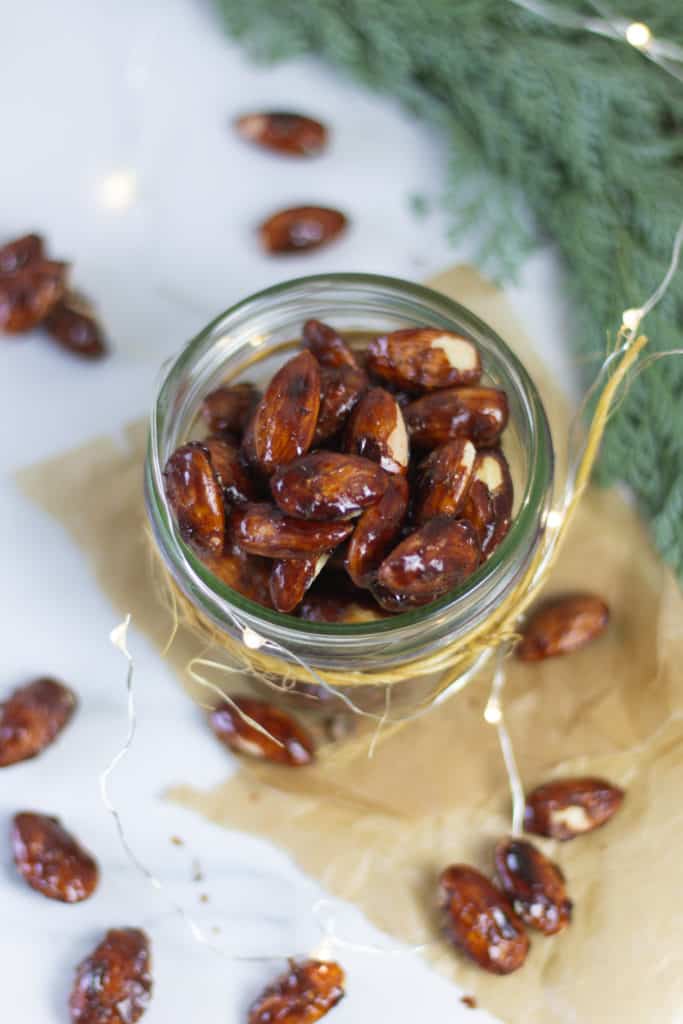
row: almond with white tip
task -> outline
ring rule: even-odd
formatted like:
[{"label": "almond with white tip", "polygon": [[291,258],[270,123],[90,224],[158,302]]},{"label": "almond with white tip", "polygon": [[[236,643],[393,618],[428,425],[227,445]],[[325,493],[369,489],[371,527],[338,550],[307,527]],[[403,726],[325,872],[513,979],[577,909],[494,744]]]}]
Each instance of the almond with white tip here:
[{"label": "almond with white tip", "polygon": [[374,461],[389,473],[406,473],[409,460],[409,444],[408,435],[402,411],[395,397],[382,388],[372,388],[364,394],[356,406],[351,416],[347,427],[344,447],[346,451]]},{"label": "almond with white tip", "polygon": [[623,790],[603,779],[595,777],[580,777],[554,780],[536,788],[527,797],[524,826],[526,831],[564,841],[572,839],[606,824],[621,806],[625,795]]},{"label": "almond with white tip", "polygon": [[431,452],[419,465],[415,511],[415,521],[421,524],[439,515],[454,516],[459,512],[465,498],[471,480],[477,456],[476,448],[469,440],[460,438],[448,443]]},{"label": "almond with white tip", "polygon": [[482,370],[479,351],[471,340],[452,331],[424,327],[399,330],[374,338],[368,347],[367,368],[369,372],[400,387],[420,391],[476,383],[480,378]]},{"label": "almond with white tip", "polygon": [[271,572],[269,584],[270,597],[276,610],[283,613],[291,612],[299,605],[308,589],[323,569],[329,558],[329,554],[322,554],[316,558],[302,559],[278,560],[274,562]]},{"label": "almond with white tip", "polygon": [[477,532],[480,542],[483,557],[488,557],[506,535],[510,527],[513,504],[513,485],[508,463],[503,453],[498,450],[485,450],[478,453],[475,460],[468,491],[462,507],[462,515],[471,522]]}]

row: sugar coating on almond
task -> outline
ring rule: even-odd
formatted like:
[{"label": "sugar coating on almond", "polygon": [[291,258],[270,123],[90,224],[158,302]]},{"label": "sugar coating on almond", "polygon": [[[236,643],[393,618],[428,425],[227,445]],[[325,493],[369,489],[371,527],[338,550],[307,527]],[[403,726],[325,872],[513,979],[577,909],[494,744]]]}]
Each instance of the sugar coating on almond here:
[{"label": "sugar coating on almond", "polygon": [[450,365],[455,368],[462,371],[476,371],[479,367],[479,357],[476,348],[469,340],[451,335],[446,334],[436,337],[431,343],[431,348],[439,348],[443,350]]},{"label": "sugar coating on almond", "polygon": [[480,460],[480,464],[475,473],[475,479],[484,483],[490,492],[495,492],[503,486],[504,481],[501,466],[497,458],[490,456],[485,456]]},{"label": "sugar coating on almond", "polygon": [[585,809],[580,805],[574,804],[564,808],[550,811],[550,819],[553,826],[562,825],[574,833],[588,831],[594,826]]}]

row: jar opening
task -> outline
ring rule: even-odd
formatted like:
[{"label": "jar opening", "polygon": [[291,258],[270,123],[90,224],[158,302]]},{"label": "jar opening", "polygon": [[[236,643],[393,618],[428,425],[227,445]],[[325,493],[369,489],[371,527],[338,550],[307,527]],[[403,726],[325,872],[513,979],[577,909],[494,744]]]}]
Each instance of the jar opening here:
[{"label": "jar opening", "polygon": [[[148,512],[160,552],[182,590],[216,622],[224,620],[225,605],[256,630],[261,622],[278,641],[333,638],[337,645],[372,637],[380,644],[426,628],[442,637],[451,635],[491,610],[512,579],[518,578],[534,552],[544,525],[552,487],[553,456],[548,424],[537,389],[518,358],[496,333],[466,308],[429,288],[389,277],[360,274],[328,274],[295,279],[267,289],[242,300],[212,321],[181,353],[165,375],[152,415],[145,483]],[[306,318],[326,319],[343,332],[354,324],[363,329],[392,330],[400,326],[428,325],[457,331],[472,339],[481,351],[487,377],[508,392],[516,443],[524,470],[510,531],[488,559],[459,587],[430,604],[375,621],[345,624],[310,622],[263,607],[219,581],[180,538],[165,498],[162,472],[166,459],[183,438],[202,397],[244,358],[245,353],[270,347],[296,336]]]}]

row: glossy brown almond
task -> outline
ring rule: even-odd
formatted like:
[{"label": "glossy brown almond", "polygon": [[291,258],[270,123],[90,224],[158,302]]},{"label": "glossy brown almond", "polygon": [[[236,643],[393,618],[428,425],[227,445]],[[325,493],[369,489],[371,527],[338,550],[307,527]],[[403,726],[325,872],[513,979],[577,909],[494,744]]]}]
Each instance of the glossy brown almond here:
[{"label": "glossy brown almond", "polygon": [[143,931],[134,928],[110,929],[96,948],[78,966],[69,1004],[72,1024],[136,1024],[148,1008],[151,999],[152,987],[150,946],[148,938]]},{"label": "glossy brown almond", "polygon": [[462,509],[462,515],[471,522],[478,534],[483,557],[488,557],[506,535],[511,523],[513,503],[513,486],[509,467],[504,455],[499,450],[483,450],[477,454],[474,465],[471,480]]},{"label": "glossy brown almond", "polygon": [[283,613],[291,612],[299,605],[308,589],[324,567],[328,558],[327,554],[310,559],[300,559],[278,560],[273,564],[269,584],[269,591],[273,607]]},{"label": "glossy brown almond", "polygon": [[408,484],[404,476],[396,475],[391,478],[386,491],[376,504],[364,511],[358,520],[355,530],[349,542],[346,560],[346,568],[352,581],[359,587],[368,587],[381,562],[397,542],[407,513],[409,494]]},{"label": "glossy brown almond", "polygon": [[229,523],[230,536],[244,550],[256,555],[276,559],[309,558],[330,551],[348,537],[353,529],[353,524],[346,522],[312,522],[286,516],[275,506],[263,502],[249,504],[233,510]]},{"label": "glossy brown almond", "polygon": [[50,336],[69,352],[82,358],[95,359],[103,357],[107,352],[107,345],[102,331],[91,304],[79,295],[69,292],[54,306],[45,319],[45,328]]},{"label": "glossy brown almond", "polygon": [[532,612],[522,630],[522,638],[516,649],[517,658],[524,661],[536,661],[573,652],[585,646],[605,631],[609,620],[609,610],[607,604],[599,597],[589,594],[577,594],[551,599]]},{"label": "glossy brown almond", "polygon": [[529,940],[522,921],[515,912],[507,897],[482,874],[473,868],[463,865],[452,865],[443,872],[440,879],[440,898],[447,933],[454,945],[485,970],[500,975],[508,974],[523,966],[529,949]]},{"label": "glossy brown almond", "polygon": [[271,561],[246,553],[235,544],[227,540],[225,549],[219,556],[202,552],[202,560],[205,565],[220,581],[251,600],[268,608],[272,607],[269,590],[269,581],[271,569]]},{"label": "glossy brown almond", "polygon": [[0,274],[11,274],[24,268],[29,264],[44,258],[44,245],[42,237],[32,233],[13,240],[0,247]]},{"label": "glossy brown almond", "polygon": [[336,368],[322,366],[321,371],[321,397],[319,413],[313,444],[317,447],[332,439],[342,431],[349,417],[368,385],[367,377],[363,371],[346,366]]},{"label": "glossy brown almond", "polygon": [[201,406],[201,415],[213,434],[227,433],[231,435],[240,436],[244,430],[248,421],[258,402],[260,397],[255,387],[249,381],[233,385],[220,387],[209,393],[204,399]]},{"label": "glossy brown almond", "polygon": [[11,274],[0,275],[0,329],[8,333],[22,333],[32,329],[44,320],[65,294],[67,265],[53,261],[38,260]]},{"label": "glossy brown almond", "polygon": [[320,404],[320,369],[316,360],[310,352],[304,351],[295,356],[282,366],[274,376],[256,410],[253,421],[253,450],[256,461],[265,473],[270,473],[280,465],[286,464],[307,452],[314,438]]},{"label": "glossy brown almond", "polygon": [[187,542],[199,550],[218,554],[223,550],[225,530],[225,510],[222,489],[214,472],[208,450],[204,445],[192,442],[178,448],[169,458],[164,469],[164,479],[166,496],[182,537]]},{"label": "glossy brown almond", "polygon": [[490,447],[496,444],[508,421],[508,407],[507,398],[504,391],[491,388],[448,388],[447,389],[423,396],[409,404],[403,411],[411,442],[419,447],[429,449],[446,443],[458,437],[467,437],[478,447]]},{"label": "glossy brown almond", "polygon": [[300,157],[309,157],[319,155],[327,146],[327,130],[324,124],[317,120],[297,113],[273,111],[245,114],[236,119],[235,126],[238,133],[242,138],[279,154]]},{"label": "glossy brown almond", "polygon": [[14,860],[20,874],[29,885],[48,898],[67,903],[81,902],[91,896],[97,887],[99,874],[97,864],[93,858],[61,824],[57,818],[30,812],[16,814],[13,821],[11,840]]},{"label": "glossy brown almond", "polygon": [[406,473],[409,460],[409,444],[406,426],[401,409],[395,397],[382,388],[372,388],[365,393],[356,406],[347,425],[344,447],[346,451],[369,459],[377,463],[388,473]]},{"label": "glossy brown almond", "polygon": [[564,877],[559,867],[530,842],[515,837],[498,841],[495,851],[496,870],[503,890],[509,898],[515,911],[526,925],[534,928],[547,935],[557,934],[567,926],[571,919],[572,904],[568,898]]},{"label": "glossy brown almond", "polygon": [[377,577],[378,587],[374,592],[380,604],[389,610],[393,610],[424,605],[442,596],[459,585],[477,568],[480,558],[480,550],[475,531],[468,522],[439,517],[431,520],[403,540],[381,563]]},{"label": "glossy brown almond", "polygon": [[0,767],[5,767],[36,756],[51,744],[69,722],[77,707],[77,699],[72,690],[52,678],[40,678],[16,690],[0,708]]},{"label": "glossy brown almond", "polygon": [[[210,725],[216,736],[232,751],[275,763],[296,767],[311,764],[315,755],[315,744],[308,732],[289,714],[263,701],[248,697],[237,696],[215,708],[210,714]],[[261,728],[257,728],[246,719],[252,719]]]},{"label": "glossy brown almond", "polygon": [[467,439],[459,438],[432,451],[419,465],[415,499],[415,520],[419,525],[437,516],[455,516],[461,508],[471,481],[477,454],[474,445]]},{"label": "glossy brown almond", "polygon": [[330,961],[307,960],[299,962],[291,960],[287,971],[265,990],[252,1006],[249,1013],[248,1024],[313,1024],[327,1014],[343,998],[345,977],[342,969],[336,962]]},{"label": "glossy brown almond", "polygon": [[377,501],[387,489],[389,477],[376,463],[362,457],[327,451],[319,451],[296,460],[278,470],[271,479],[271,490],[278,507],[288,515],[306,519],[323,521],[350,518]]},{"label": "glossy brown almond", "polygon": [[339,368],[345,366],[355,369],[359,369],[359,364],[353,352],[344,340],[331,326],[317,319],[308,319],[303,326],[303,338],[305,343],[322,366],[332,368]]},{"label": "glossy brown almond", "polygon": [[336,209],[311,206],[303,206],[282,210],[272,215],[261,225],[260,235],[263,246],[268,252],[275,254],[309,251],[328,243],[338,236],[347,227],[347,217]]},{"label": "glossy brown almond", "polygon": [[369,372],[401,388],[412,390],[430,390],[477,382],[481,375],[481,362],[478,350],[472,341],[453,332],[430,328],[410,328],[396,331],[373,339],[368,346],[366,366]]},{"label": "glossy brown almond", "polygon": [[606,824],[621,806],[625,795],[623,790],[600,778],[592,777],[556,779],[535,789],[527,797],[525,816],[525,831],[561,840],[569,840]]},{"label": "glossy brown almond", "polygon": [[241,460],[239,451],[236,446],[226,439],[213,437],[203,442],[205,448],[207,449],[214,473],[227,501],[232,504],[243,504],[254,499],[256,495],[256,489],[251,477]]}]

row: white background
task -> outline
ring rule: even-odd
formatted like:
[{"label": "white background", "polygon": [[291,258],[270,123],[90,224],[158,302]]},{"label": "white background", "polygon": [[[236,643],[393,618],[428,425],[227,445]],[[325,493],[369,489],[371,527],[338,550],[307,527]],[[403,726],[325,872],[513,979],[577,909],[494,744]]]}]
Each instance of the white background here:
[{"label": "white background", "polygon": [[[254,66],[224,37],[208,3],[138,0],[27,0],[3,7],[0,41],[0,240],[34,229],[46,234],[56,257],[74,260],[76,284],[96,299],[112,340],[112,357],[97,365],[78,362],[38,335],[0,342],[2,609],[0,695],[41,672],[62,676],[81,696],[80,712],[59,743],[37,760],[0,772],[0,999],[13,1024],[57,1024],[68,1019],[66,1003],[74,965],[110,926],[141,925],[154,941],[156,991],[148,1024],[239,1024],[250,1001],[280,964],[225,962],[196,946],[166,901],[130,871],[98,794],[97,776],[125,737],[124,662],[107,641],[117,615],[101,594],[78,551],[59,527],[20,497],[12,482],[13,470],[107,433],[148,412],[160,364],[215,315],[242,296],[290,276],[336,270],[368,271],[421,279],[471,255],[467,245],[449,250],[439,213],[419,221],[410,210],[411,193],[437,197],[444,178],[443,149],[430,131],[402,113],[392,101],[367,94],[311,60],[266,70]],[[158,657],[133,630],[130,641],[136,660],[140,729],[134,751],[115,776],[114,791],[133,843],[173,896],[221,933],[218,940],[237,953],[307,952],[320,940],[310,907],[320,892],[281,852],[254,838],[217,829],[160,800],[165,787],[178,780],[209,787],[233,768]],[[484,1021],[487,1015],[461,1007],[458,992],[413,956],[365,956],[347,950],[339,953],[349,973],[349,997],[334,1013],[335,1024],[381,1020],[413,1024],[416,1020]],[[104,875],[96,898],[74,908],[47,901],[17,880],[6,841],[11,815],[21,808],[56,813],[98,856]],[[288,161],[259,152],[235,139],[229,124],[236,111],[273,107],[308,111],[331,123],[334,135],[329,154],[312,162]],[[567,316],[554,255],[546,249],[529,261],[509,295],[533,340],[566,381]],[[260,253],[254,227],[274,209],[303,202],[340,206],[354,222],[345,239],[318,254],[277,260]],[[386,943],[352,908],[340,911],[340,928],[351,941]],[[207,881],[200,886],[191,881],[193,857],[199,857]],[[182,848],[169,843],[173,833],[187,840]],[[209,892],[211,903],[200,907],[198,892]]]}]

